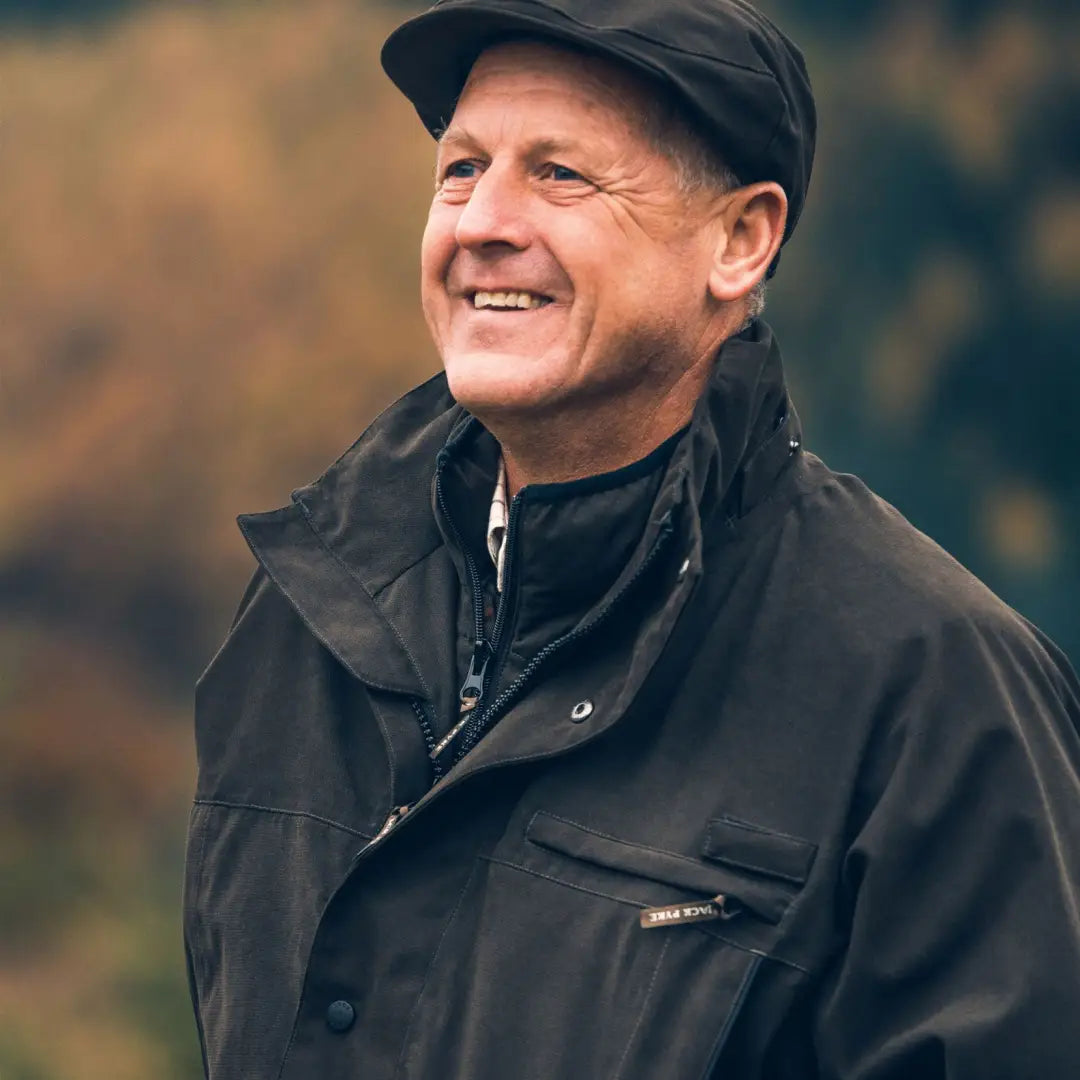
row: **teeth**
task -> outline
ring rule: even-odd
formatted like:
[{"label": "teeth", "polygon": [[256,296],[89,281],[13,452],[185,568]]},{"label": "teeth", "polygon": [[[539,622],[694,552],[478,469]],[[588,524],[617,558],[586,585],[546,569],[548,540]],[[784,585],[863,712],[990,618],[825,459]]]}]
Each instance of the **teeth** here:
[{"label": "teeth", "polygon": [[475,308],[532,309],[541,307],[547,302],[545,298],[528,292],[497,292],[479,291],[474,294],[473,302]]}]

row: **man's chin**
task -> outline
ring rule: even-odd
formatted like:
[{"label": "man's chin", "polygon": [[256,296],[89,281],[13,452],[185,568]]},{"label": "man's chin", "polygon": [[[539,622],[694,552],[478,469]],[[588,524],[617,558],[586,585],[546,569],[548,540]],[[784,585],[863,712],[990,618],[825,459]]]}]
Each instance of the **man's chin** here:
[{"label": "man's chin", "polygon": [[443,357],[450,391],[456,401],[473,414],[482,417],[487,413],[508,413],[538,410],[553,403],[560,396],[558,385],[552,385],[550,367],[532,358],[526,359],[517,354],[473,353]]}]

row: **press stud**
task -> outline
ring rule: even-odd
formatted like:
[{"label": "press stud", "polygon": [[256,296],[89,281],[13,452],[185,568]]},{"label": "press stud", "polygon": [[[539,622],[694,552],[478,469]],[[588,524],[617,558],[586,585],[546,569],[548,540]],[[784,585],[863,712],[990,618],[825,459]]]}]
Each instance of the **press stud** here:
[{"label": "press stud", "polygon": [[591,700],[586,699],[576,704],[571,711],[570,715],[573,722],[580,723],[587,719],[593,712],[594,706]]},{"label": "press stud", "polygon": [[352,1027],[355,1020],[355,1010],[350,1002],[343,1000],[336,1000],[330,1004],[326,1012],[325,1020],[328,1027],[333,1033],[344,1034]]}]

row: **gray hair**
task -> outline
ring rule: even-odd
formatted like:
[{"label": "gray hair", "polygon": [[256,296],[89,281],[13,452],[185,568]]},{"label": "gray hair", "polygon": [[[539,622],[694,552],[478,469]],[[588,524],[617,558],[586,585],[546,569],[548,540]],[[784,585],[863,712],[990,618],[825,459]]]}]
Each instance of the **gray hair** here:
[{"label": "gray hair", "polygon": [[[640,122],[642,131],[654,149],[668,159],[675,168],[678,186],[684,195],[691,196],[703,191],[723,195],[744,185],[693,125],[672,95],[662,91],[648,95]],[[746,317],[742,329],[763,312],[766,304],[767,283],[764,277],[748,293]]]}]

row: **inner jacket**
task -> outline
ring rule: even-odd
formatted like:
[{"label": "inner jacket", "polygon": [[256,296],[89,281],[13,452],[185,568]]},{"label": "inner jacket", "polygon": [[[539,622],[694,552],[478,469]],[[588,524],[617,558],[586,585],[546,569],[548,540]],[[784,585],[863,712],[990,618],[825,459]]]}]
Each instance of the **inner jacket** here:
[{"label": "inner jacket", "polygon": [[258,566],[231,630],[196,690],[198,781],[187,850],[184,927],[190,986],[209,1080],[663,1080],[843,1078],[847,1080],[1066,1080],[1080,1075],[1080,688],[1065,658],[1051,643],[854,477],[834,473],[804,449],[771,330],[759,321],[723,346],[689,426],[641,463],[581,482],[523,488],[511,502],[503,594],[495,597],[483,536],[500,451],[490,435],[452,399],[440,374],[389,407],[337,463],[282,510],[240,518]]}]

